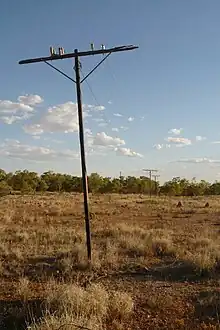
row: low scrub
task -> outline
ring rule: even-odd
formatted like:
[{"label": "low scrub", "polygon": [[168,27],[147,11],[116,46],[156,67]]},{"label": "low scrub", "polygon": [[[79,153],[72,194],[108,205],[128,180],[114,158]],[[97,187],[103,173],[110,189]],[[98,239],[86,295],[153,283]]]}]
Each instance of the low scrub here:
[{"label": "low scrub", "polygon": [[[78,328],[83,329],[101,330],[108,329],[113,324],[118,324],[119,328],[123,323],[128,321],[133,311],[133,301],[130,295],[116,291],[107,291],[102,285],[94,284],[85,289],[75,284],[69,284],[57,285],[53,283],[47,293],[47,296],[45,304],[46,311],[44,316],[37,324],[36,322],[29,326],[29,329],[34,330],[61,329],[74,329]],[[115,326],[114,330],[118,330]]]}]

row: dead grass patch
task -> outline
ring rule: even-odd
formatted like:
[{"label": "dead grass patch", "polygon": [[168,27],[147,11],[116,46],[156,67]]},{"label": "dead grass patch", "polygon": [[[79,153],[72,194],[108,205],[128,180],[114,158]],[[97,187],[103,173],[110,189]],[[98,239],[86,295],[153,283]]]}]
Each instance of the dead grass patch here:
[{"label": "dead grass patch", "polygon": [[[141,282],[151,280],[176,282],[205,280],[204,274],[209,274],[209,278],[218,276],[220,243],[219,238],[220,232],[216,226],[211,226],[219,220],[220,208],[219,197],[193,198],[181,198],[184,207],[176,208],[180,197],[152,197],[114,194],[110,195],[90,195],[90,212],[95,215],[91,221],[92,239],[92,263],[88,267],[84,228],[83,199],[81,194],[45,194],[32,196],[7,196],[0,200],[0,275],[3,279],[16,281],[15,295],[19,297],[22,306],[28,304],[36,283],[45,285],[52,278],[57,281],[47,295],[44,314],[40,321],[32,320],[32,329],[75,329],[75,323],[93,329],[128,329],[132,312],[133,301],[129,295],[107,290],[101,286],[89,285],[94,281],[103,278],[115,278],[125,276]],[[167,301],[165,295],[155,296],[149,297],[149,307],[155,315],[163,314],[163,310],[176,309],[172,301]],[[204,208],[205,202],[208,202],[210,207]],[[69,280],[77,282],[74,284],[68,284]],[[119,284],[123,287],[123,282]]]},{"label": "dead grass patch", "polygon": [[220,246],[218,241],[214,235],[213,234],[214,238],[208,237],[198,237],[191,239],[188,240],[188,246],[186,250],[181,253],[180,251],[180,254],[182,254],[183,259],[191,262],[197,267],[199,271],[203,272],[204,271],[215,271],[216,266],[219,264],[220,254]]},{"label": "dead grass patch", "polygon": [[55,329],[59,329],[59,327],[66,329],[73,329],[77,327],[81,328],[103,330],[116,323],[120,326],[129,319],[133,311],[133,301],[130,295],[115,291],[109,292],[101,284],[94,284],[85,289],[75,284],[68,284],[58,285],[54,282],[48,291],[45,304],[46,311],[44,316],[39,323],[36,322],[28,328],[34,330]]},{"label": "dead grass patch", "polygon": [[155,310],[160,311],[158,310],[169,309],[172,305],[173,307],[174,302],[171,296],[162,294],[158,294],[160,295],[154,295],[148,298],[147,300],[147,304],[149,308]]}]

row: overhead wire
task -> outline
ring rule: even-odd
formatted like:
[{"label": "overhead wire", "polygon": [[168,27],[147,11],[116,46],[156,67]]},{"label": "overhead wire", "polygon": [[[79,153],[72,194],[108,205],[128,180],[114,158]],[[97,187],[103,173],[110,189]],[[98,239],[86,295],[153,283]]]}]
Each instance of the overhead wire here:
[{"label": "overhead wire", "polygon": [[[89,80],[85,80],[86,83],[90,92],[92,95],[95,102],[95,106],[101,107],[102,106],[100,102],[98,100],[89,82],[87,81]],[[101,114],[102,114],[107,125],[104,125],[106,126],[104,127],[109,126],[109,128],[111,123],[110,120],[106,115],[105,111],[102,111]],[[83,77],[84,78],[85,76],[83,72],[82,67],[80,70]],[[99,123],[101,124],[101,122]],[[103,126],[99,126],[101,127]]]},{"label": "overhead wire", "polygon": [[[107,58],[104,64],[108,71],[114,83],[113,85],[113,89],[116,91],[120,90],[119,89],[118,87],[117,89],[118,85],[118,81],[115,73],[113,69],[112,68],[112,67],[108,58]],[[126,117],[126,113],[124,111],[124,114],[122,109],[122,113],[120,110],[120,114],[121,113],[123,117]],[[111,99],[111,97],[108,98]],[[127,116],[129,116],[128,114]]]},{"label": "overhead wire", "polygon": [[[118,83],[117,78],[109,62],[109,59],[107,58],[104,64],[104,65],[106,68],[114,83],[113,85],[113,89],[114,91],[118,91],[119,89],[117,87]],[[113,97],[112,98],[109,92],[109,100],[115,99]]]},{"label": "overhead wire", "polygon": [[115,75],[110,65],[109,60],[110,59],[106,59],[106,62],[105,63],[108,68],[109,71],[111,76],[112,76],[113,79],[116,84],[117,82],[117,80]]},{"label": "overhead wire", "polygon": [[[87,80],[85,80],[86,83],[95,101],[97,106],[101,106],[101,105],[98,100],[95,94],[92,89],[92,88]],[[84,80],[85,76],[81,68],[80,70],[82,74]]]}]

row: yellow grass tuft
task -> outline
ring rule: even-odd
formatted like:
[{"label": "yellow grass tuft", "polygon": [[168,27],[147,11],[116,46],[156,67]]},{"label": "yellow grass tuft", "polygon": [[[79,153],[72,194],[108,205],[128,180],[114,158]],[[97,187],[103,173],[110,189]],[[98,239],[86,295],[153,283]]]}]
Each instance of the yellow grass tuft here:
[{"label": "yellow grass tuft", "polygon": [[46,313],[42,320],[38,324],[36,323],[30,326],[30,329],[35,330],[44,330],[53,328],[57,329],[62,326],[66,329],[72,329],[76,326],[100,330],[106,329],[107,323],[117,321],[119,325],[129,318],[133,310],[133,301],[130,295],[116,291],[112,292],[108,292],[101,284],[94,284],[85,289],[75,284],[70,284],[56,285],[55,281],[48,290],[46,301]]},{"label": "yellow grass tuft", "polygon": [[21,299],[21,300],[25,301],[29,298],[31,294],[30,287],[30,281],[28,280],[29,279],[24,277],[19,279],[18,283],[16,283],[16,287],[17,291],[18,294]]}]

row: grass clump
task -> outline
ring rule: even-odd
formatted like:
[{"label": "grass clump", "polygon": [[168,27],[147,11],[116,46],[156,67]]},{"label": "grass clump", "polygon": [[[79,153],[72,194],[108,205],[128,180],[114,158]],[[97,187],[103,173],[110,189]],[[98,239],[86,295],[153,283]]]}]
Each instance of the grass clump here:
[{"label": "grass clump", "polygon": [[201,237],[196,236],[195,238],[191,239],[188,240],[188,246],[185,252],[183,259],[188,261],[192,263],[197,268],[199,272],[203,273],[204,272],[209,272],[209,273],[215,270],[219,263],[220,257],[220,247],[218,241],[213,236],[212,240],[210,237],[205,237],[201,236]]},{"label": "grass clump", "polygon": [[48,289],[45,305],[45,316],[37,323],[35,322],[28,328],[32,330],[36,330],[59,329],[60,326],[63,329],[73,329],[77,328],[84,329],[100,330],[107,329],[107,326],[112,323],[117,324],[120,326],[129,318],[133,310],[133,301],[130,295],[126,293],[122,293],[115,291],[109,292],[101,284],[93,284],[86,289],[83,288],[75,284],[68,284],[58,285],[54,282]]},{"label": "grass clump", "polygon": [[20,279],[16,285],[17,285],[17,292],[22,301],[27,301],[31,294],[30,287],[30,282],[28,278],[24,277],[20,278]]}]

